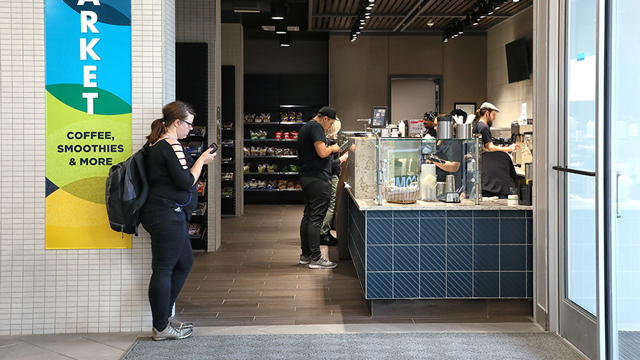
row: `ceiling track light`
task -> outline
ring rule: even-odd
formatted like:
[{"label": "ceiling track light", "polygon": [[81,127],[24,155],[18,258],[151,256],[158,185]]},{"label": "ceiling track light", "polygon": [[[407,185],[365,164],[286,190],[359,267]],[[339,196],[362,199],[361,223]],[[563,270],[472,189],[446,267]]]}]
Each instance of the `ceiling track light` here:
[{"label": "ceiling track light", "polygon": [[271,18],[274,20],[283,20],[285,16],[286,5],[284,1],[282,0],[275,0],[271,2]]},{"label": "ceiling track light", "polygon": [[290,35],[291,34],[288,33],[280,35],[280,46],[283,47],[289,47],[290,45]]},{"label": "ceiling track light", "polygon": [[276,22],[275,30],[276,34],[282,35],[287,34],[287,24],[284,20],[277,23]]}]

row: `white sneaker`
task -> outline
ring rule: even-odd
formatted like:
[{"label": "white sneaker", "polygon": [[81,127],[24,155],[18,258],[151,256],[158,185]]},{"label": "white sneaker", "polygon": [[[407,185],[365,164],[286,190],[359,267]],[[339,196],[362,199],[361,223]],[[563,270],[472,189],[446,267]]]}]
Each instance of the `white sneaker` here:
[{"label": "white sneaker", "polygon": [[328,260],[321,256],[321,257],[316,260],[311,260],[309,264],[309,268],[312,269],[332,269],[337,267],[337,264]]},{"label": "white sneaker", "polygon": [[152,334],[152,338],[154,341],[173,340],[177,340],[187,338],[192,335],[193,329],[191,328],[175,328],[169,323],[165,329],[161,333],[153,327]]},{"label": "white sneaker", "polygon": [[303,255],[300,255],[300,259],[299,264],[304,265],[306,265],[310,263],[311,262],[311,258]]},{"label": "white sneaker", "polygon": [[193,323],[189,322],[182,322],[174,317],[171,317],[168,319],[170,324],[175,328],[179,329],[184,328],[192,328],[194,327]]}]

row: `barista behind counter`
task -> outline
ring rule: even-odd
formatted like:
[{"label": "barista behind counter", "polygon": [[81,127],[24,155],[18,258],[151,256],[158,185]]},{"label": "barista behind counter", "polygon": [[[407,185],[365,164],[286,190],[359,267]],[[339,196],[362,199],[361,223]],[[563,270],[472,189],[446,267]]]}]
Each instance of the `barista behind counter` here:
[{"label": "barista behind counter", "polygon": [[486,102],[481,105],[481,106],[476,112],[476,118],[478,121],[471,131],[475,134],[480,134],[482,138],[482,142],[485,150],[491,152],[495,151],[510,152],[514,151],[520,146],[516,144],[513,144],[507,147],[503,147],[494,145],[490,128],[495,120],[496,115],[499,111],[497,107],[490,103]]},{"label": "barista behind counter", "polygon": [[[446,175],[454,175],[455,181],[455,188],[458,193],[463,192],[462,185],[461,172],[462,152],[462,142],[453,140],[437,140],[435,155],[427,157],[426,162],[433,163],[436,167],[436,174],[437,182],[446,182]],[[434,127],[437,129],[437,119]],[[441,115],[445,117],[449,115]]]}]

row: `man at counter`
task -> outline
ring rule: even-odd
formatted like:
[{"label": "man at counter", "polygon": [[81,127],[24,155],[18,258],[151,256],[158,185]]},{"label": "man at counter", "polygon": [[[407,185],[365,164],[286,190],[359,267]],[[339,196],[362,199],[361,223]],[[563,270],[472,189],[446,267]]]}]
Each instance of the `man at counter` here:
[{"label": "man at counter", "polygon": [[325,131],[331,127],[337,118],[336,109],[326,106],[318,111],[317,115],[299,130],[297,149],[300,167],[299,172],[300,183],[303,193],[305,206],[300,226],[300,236],[302,252],[299,263],[304,265],[308,264],[310,269],[331,269],[338,265],[322,257],[320,250],[320,235],[322,223],[325,217],[331,198],[331,181],[332,173],[330,157],[331,153],[340,151],[340,147],[336,143],[330,146],[326,145]]},{"label": "man at counter", "polygon": [[496,115],[499,111],[497,107],[488,102],[484,102],[476,112],[476,118],[478,121],[471,131],[475,134],[481,134],[483,144],[485,151],[493,152],[494,151],[511,152],[519,148],[519,145],[513,144],[507,147],[503,147],[494,145],[490,128],[495,120]]},{"label": "man at counter", "polygon": [[437,113],[432,111],[428,112],[425,112],[423,119],[424,130],[422,132],[421,137],[426,137],[424,136],[429,135],[436,140],[437,136],[437,132],[435,124]]}]

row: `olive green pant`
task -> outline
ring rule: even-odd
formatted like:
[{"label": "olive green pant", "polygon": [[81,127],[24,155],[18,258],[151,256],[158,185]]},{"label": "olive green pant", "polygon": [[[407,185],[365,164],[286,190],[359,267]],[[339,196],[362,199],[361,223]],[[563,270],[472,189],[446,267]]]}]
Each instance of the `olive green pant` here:
[{"label": "olive green pant", "polygon": [[329,207],[327,211],[321,227],[321,231],[320,232],[321,236],[329,234],[331,229],[333,228],[336,202],[336,194],[339,177],[338,175],[333,175],[331,181],[331,197]]}]

